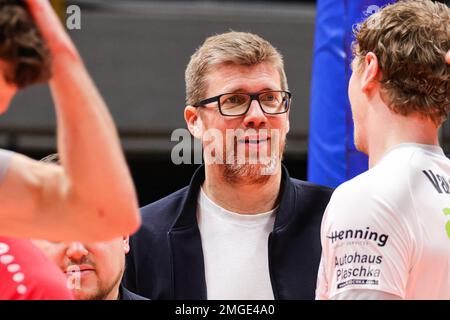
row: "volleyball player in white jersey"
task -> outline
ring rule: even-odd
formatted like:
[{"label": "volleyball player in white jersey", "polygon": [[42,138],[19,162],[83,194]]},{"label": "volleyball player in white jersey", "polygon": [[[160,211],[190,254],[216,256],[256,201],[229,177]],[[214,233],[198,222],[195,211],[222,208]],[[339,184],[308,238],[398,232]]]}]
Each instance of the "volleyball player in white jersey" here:
[{"label": "volleyball player in white jersey", "polygon": [[[51,58],[51,75],[49,82],[56,110],[58,135],[58,151],[61,155],[62,167],[35,161],[18,154],[0,150],[0,235],[10,237],[42,238],[59,241],[79,240],[85,242],[103,241],[125,234],[131,234],[138,228],[140,221],[135,191],[120,145],[114,124],[105,104],[88,74],[76,49],[47,0],[27,0],[28,9],[33,18],[29,17],[27,11],[21,9],[24,5],[22,1],[0,0],[2,20],[0,51],[0,113],[6,112],[11,99],[20,86],[38,81],[37,70],[30,72],[44,57],[47,46]],[[46,45],[41,45],[32,25],[34,20]]]},{"label": "volleyball player in white jersey", "polygon": [[384,8],[359,26],[354,49],[353,74],[350,81],[349,92],[355,127],[355,146],[369,156],[369,170],[337,188],[327,208],[322,225],[321,236],[323,250],[316,293],[317,299],[450,299],[450,161],[444,154],[438,142],[438,129],[447,116],[450,108],[450,67],[443,58],[450,47],[450,10],[446,5],[425,0],[421,1],[400,1]]}]

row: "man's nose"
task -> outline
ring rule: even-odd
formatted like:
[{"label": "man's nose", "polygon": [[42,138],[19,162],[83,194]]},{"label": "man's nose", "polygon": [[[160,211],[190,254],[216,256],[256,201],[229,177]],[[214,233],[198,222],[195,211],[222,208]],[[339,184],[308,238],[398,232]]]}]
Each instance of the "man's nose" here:
[{"label": "man's nose", "polygon": [[66,254],[70,259],[77,260],[81,259],[84,256],[88,255],[88,251],[84,245],[80,242],[71,242],[68,246],[66,252]]},{"label": "man's nose", "polygon": [[244,121],[245,126],[250,127],[259,127],[263,125],[267,122],[267,118],[265,114],[261,108],[258,101],[256,100],[252,100],[248,111],[245,116]]}]

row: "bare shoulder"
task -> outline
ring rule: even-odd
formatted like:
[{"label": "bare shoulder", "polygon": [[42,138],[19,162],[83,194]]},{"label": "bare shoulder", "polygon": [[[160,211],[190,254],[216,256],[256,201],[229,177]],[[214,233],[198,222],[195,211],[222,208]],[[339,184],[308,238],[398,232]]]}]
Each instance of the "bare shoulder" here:
[{"label": "bare shoulder", "polygon": [[0,198],[2,197],[4,192],[11,193],[7,191],[12,188],[21,188],[14,191],[18,192],[21,196],[20,192],[33,191],[33,190],[37,191],[45,186],[58,185],[60,184],[63,177],[63,169],[60,167],[52,164],[40,162],[20,154],[14,153],[9,161],[8,166],[4,175],[4,180],[0,188]]},{"label": "bare shoulder", "polygon": [[2,234],[13,236],[17,236],[26,235],[32,227],[36,225],[38,215],[44,218],[43,208],[47,207],[49,210],[52,206],[51,203],[55,204],[59,202],[64,191],[64,175],[62,169],[55,165],[42,163],[19,154],[13,154],[10,159],[0,186],[0,203],[2,203],[0,210],[0,217],[2,221],[2,225],[8,226],[7,230],[1,227]]}]

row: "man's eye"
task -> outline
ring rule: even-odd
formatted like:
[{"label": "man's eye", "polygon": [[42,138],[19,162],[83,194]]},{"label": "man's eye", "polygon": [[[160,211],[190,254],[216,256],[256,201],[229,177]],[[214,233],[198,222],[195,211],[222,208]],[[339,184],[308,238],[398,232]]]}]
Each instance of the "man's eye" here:
[{"label": "man's eye", "polygon": [[273,102],[278,100],[278,97],[274,94],[266,94],[261,97],[261,99],[262,101],[267,102]]},{"label": "man's eye", "polygon": [[236,96],[231,96],[226,98],[225,103],[232,104],[240,104],[246,101],[245,100],[242,96],[240,96],[234,95]]}]

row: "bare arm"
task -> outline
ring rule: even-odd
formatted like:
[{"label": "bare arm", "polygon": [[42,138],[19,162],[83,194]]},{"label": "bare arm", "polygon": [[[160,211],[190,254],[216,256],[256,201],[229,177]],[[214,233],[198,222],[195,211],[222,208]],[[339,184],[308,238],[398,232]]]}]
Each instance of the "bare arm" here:
[{"label": "bare arm", "polygon": [[9,222],[0,224],[0,235],[22,236],[63,241],[78,239],[85,242],[99,241],[135,232],[140,222],[136,197],[132,180],[125,161],[114,124],[105,104],[88,74],[74,45],[46,0],[26,0],[31,12],[52,54],[52,67],[53,75],[50,81],[50,86],[56,109],[58,132],[58,149],[61,159],[62,167],[39,163],[18,154],[13,157],[4,180],[0,186],[1,220]]}]

